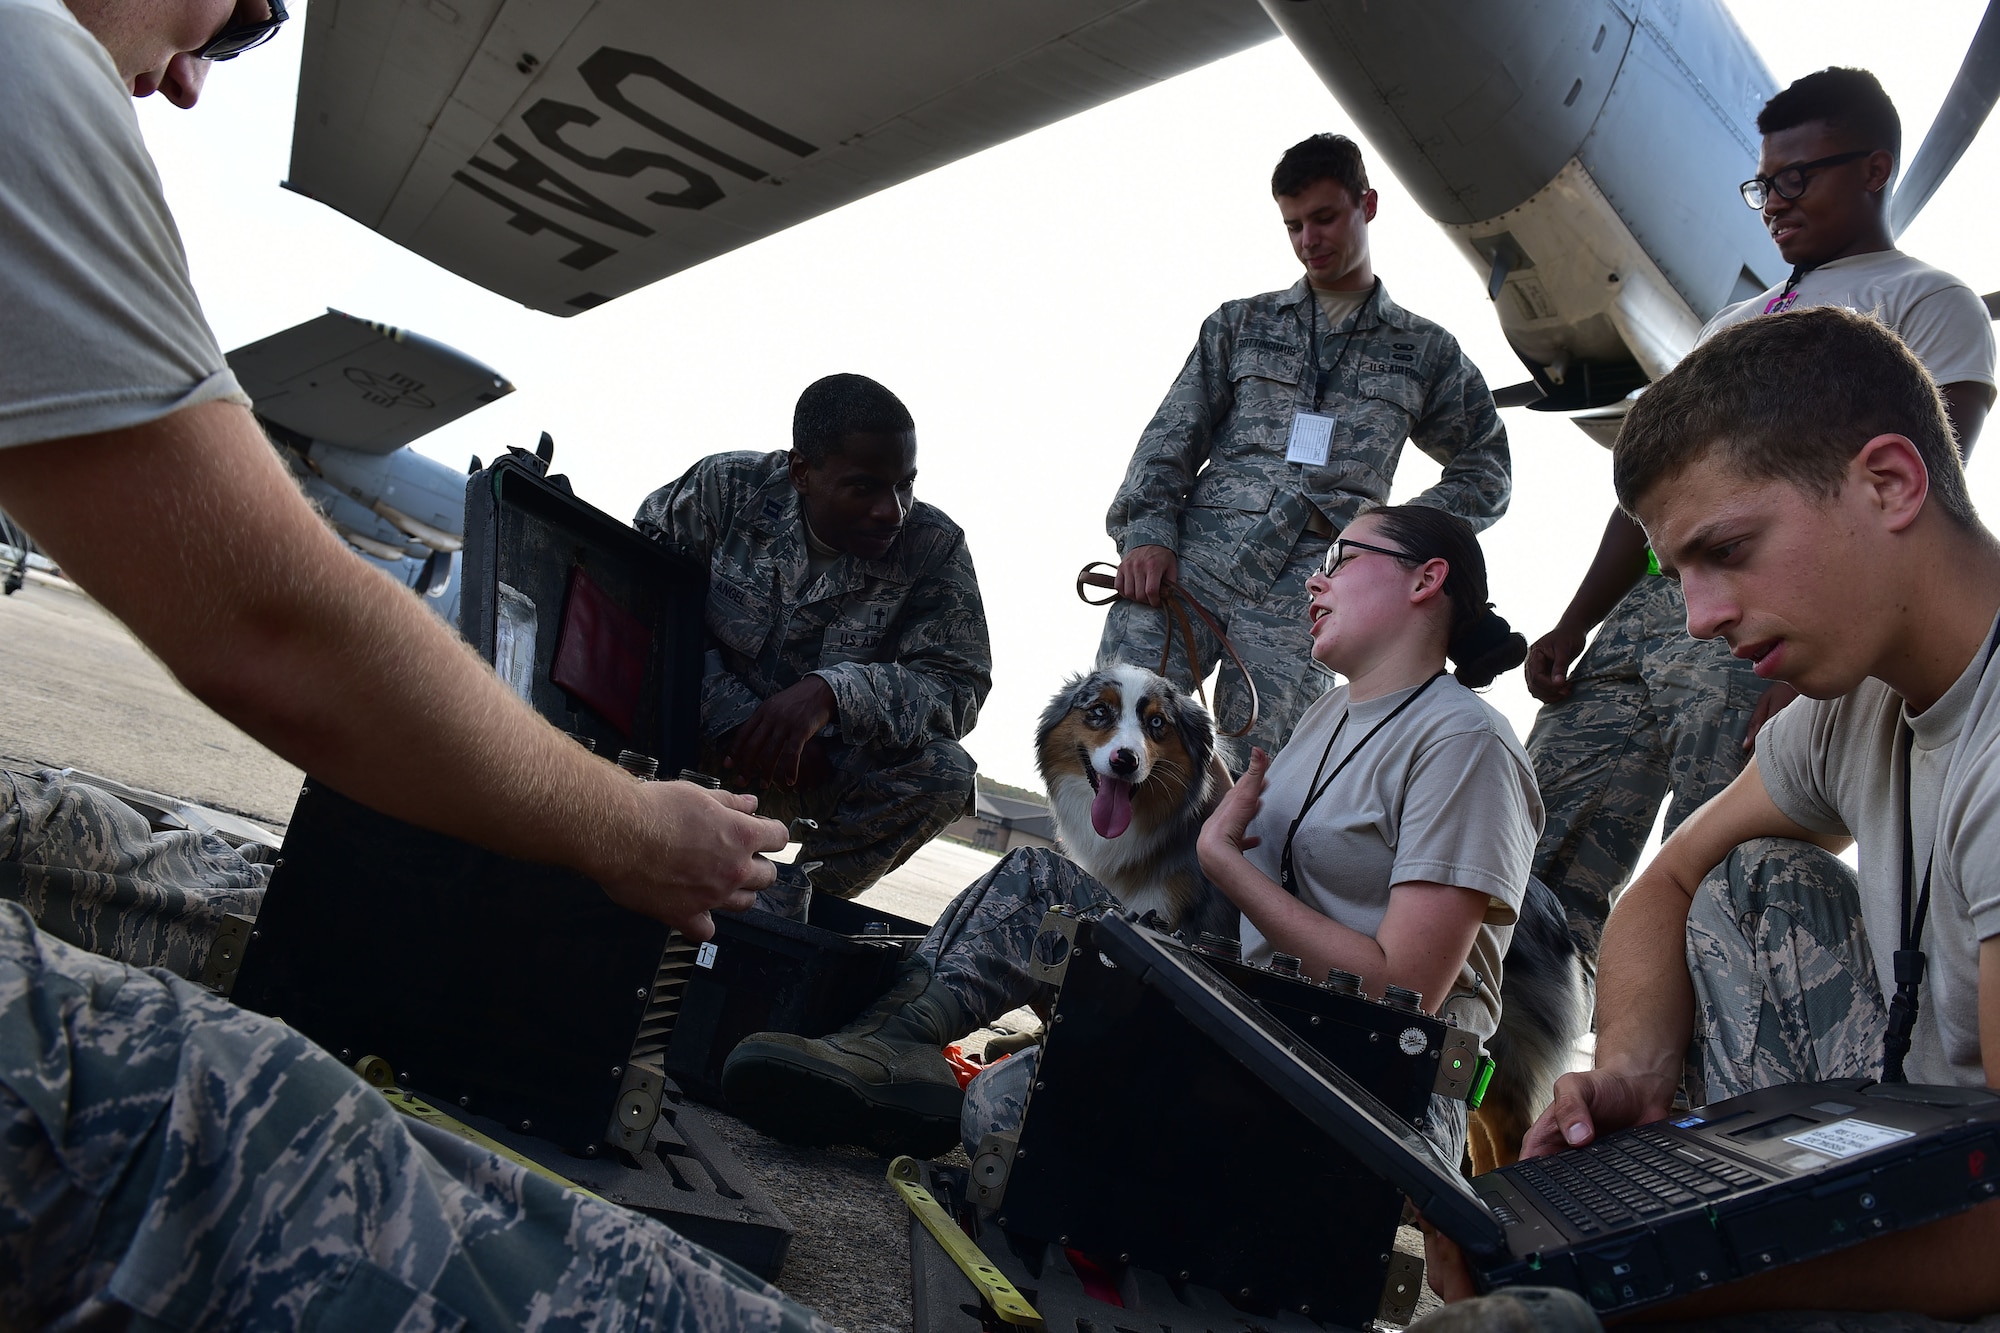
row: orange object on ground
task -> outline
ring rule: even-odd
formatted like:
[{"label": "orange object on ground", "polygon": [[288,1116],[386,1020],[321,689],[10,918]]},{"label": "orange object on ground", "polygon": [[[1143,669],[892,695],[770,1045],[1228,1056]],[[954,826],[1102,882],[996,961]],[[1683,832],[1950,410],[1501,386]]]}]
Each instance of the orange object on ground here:
[{"label": "orange object on ground", "polygon": [[[964,1050],[962,1043],[953,1043],[943,1047],[942,1054],[952,1070],[962,1091],[974,1077],[991,1065],[978,1062]],[[1010,1053],[990,1063],[994,1064],[1011,1057]]]}]

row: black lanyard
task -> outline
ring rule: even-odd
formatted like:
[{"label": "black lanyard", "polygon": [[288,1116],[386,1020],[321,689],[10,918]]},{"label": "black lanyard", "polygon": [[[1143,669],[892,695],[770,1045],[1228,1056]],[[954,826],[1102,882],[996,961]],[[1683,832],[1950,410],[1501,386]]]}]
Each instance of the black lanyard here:
[{"label": "black lanyard", "polygon": [[1308,282],[1309,326],[1309,356],[1313,378],[1312,411],[1317,413],[1326,391],[1328,381],[1336,375],[1359,328],[1361,315],[1381,283],[1378,277],[1371,286],[1368,295],[1350,317],[1353,322],[1332,367],[1326,370],[1321,370],[1319,350],[1319,318],[1321,311],[1317,293]]},{"label": "black lanyard", "polygon": [[[1920,988],[1928,961],[1920,945],[1930,906],[1936,837],[1934,833],[1913,911],[1912,883],[1915,878],[1914,854],[1913,727],[1905,720],[1902,741],[1903,777],[1905,788],[1905,819],[1903,829],[1903,877],[1899,918],[1900,946],[1893,954],[1895,992],[1891,1000],[1883,1044],[1884,1067],[1882,1083],[1905,1083],[1904,1062],[1911,1045],[1920,1007]],[[2000,625],[1996,625],[1993,636],[1989,639],[1981,671],[1981,678],[2000,646]]]},{"label": "black lanyard", "polygon": [[1447,673],[1441,669],[1417,688],[1369,731],[1322,782],[1320,778],[1334,745],[1343,732],[1352,708],[1344,712],[1329,738],[1308,788],[1308,795],[1288,829],[1281,853],[1280,884],[1288,894],[1298,897],[1294,867],[1293,848],[1295,837],[1308,813],[1349,764],[1375,736],[1418,700],[1435,681]]}]

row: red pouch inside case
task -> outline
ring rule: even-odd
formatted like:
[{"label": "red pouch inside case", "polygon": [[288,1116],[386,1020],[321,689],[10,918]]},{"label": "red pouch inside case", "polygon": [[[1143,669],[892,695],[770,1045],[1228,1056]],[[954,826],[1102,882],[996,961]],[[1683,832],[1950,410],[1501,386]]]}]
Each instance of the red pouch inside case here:
[{"label": "red pouch inside case", "polygon": [[578,565],[573,567],[551,677],[554,683],[575,696],[628,736],[632,733],[652,647],[652,635],[641,620],[617,604]]}]

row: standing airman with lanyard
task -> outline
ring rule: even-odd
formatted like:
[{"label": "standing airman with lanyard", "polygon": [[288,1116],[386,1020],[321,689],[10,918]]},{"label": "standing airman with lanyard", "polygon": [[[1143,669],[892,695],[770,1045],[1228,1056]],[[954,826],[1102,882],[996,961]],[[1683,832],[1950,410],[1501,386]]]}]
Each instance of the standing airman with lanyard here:
[{"label": "standing airman with lanyard", "polygon": [[[1391,302],[1371,263],[1368,230],[1379,205],[1353,141],[1321,133],[1288,149],[1273,175],[1273,193],[1305,274],[1291,288],[1225,304],[1205,322],[1194,351],[1143,435],[1107,517],[1107,530],[1120,547],[1119,602],[1108,618],[1097,661],[1156,665],[1168,630],[1160,586],[1175,580],[1217,615],[1256,683],[1261,718],[1244,742],[1275,752],[1328,682],[1311,665],[1310,642],[1297,612],[1330,541],[1367,505],[1386,502],[1406,439],[1443,465],[1443,476],[1416,501],[1446,510],[1482,529],[1504,513],[1512,486],[1507,440],[1486,384],[1447,331]],[[1217,685],[1217,723],[1227,733],[1244,726],[1249,714],[1248,691],[1227,671]],[[1177,653],[1168,667],[1183,689],[1192,685],[1185,658]],[[1217,661],[1220,646],[1198,627],[1202,661]]]}]

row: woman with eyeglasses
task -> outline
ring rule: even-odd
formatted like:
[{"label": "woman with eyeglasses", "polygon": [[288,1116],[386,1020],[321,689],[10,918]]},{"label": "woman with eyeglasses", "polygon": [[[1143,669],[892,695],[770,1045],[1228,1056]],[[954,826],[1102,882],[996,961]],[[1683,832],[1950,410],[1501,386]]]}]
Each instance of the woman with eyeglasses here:
[{"label": "woman with eyeglasses", "polygon": [[[1325,568],[1307,582],[1312,656],[1343,679],[1308,711],[1276,758],[1254,751],[1248,768],[1206,824],[1198,845],[1203,870],[1241,911],[1243,957],[1266,964],[1274,951],[1298,957],[1304,974],[1321,979],[1332,968],[1359,975],[1373,997],[1391,985],[1420,993],[1425,1011],[1452,1016],[1484,1041],[1498,1028],[1501,963],[1526,890],[1543,814],[1530,763],[1504,716],[1472,692],[1523,661],[1527,645],[1489,605],[1484,557],[1470,525],[1441,509],[1406,504],[1365,512],[1332,544]],[[1426,1133],[1455,1161],[1465,1142],[1465,1104],[1434,1097]]]}]

